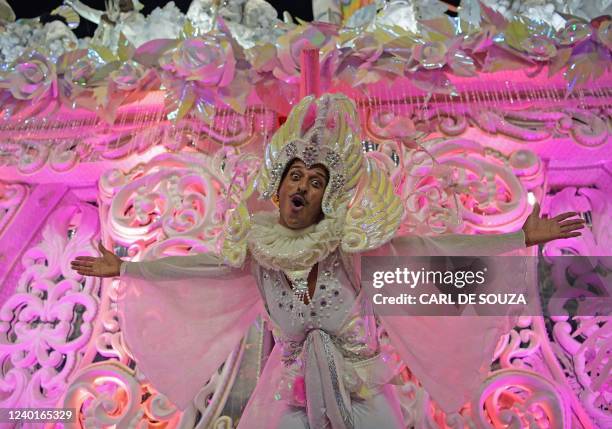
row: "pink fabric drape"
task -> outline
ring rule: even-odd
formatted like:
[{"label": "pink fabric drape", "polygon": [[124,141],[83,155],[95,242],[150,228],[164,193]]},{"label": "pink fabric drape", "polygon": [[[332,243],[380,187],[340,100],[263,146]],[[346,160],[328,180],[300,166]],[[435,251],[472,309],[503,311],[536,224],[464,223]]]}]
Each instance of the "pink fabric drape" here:
[{"label": "pink fabric drape", "polygon": [[[155,261],[124,264],[121,277],[123,293],[119,300],[120,317],[126,342],[142,371],[155,387],[181,409],[187,408],[204,384],[228,356],[257,316],[265,311],[261,297],[249,268],[234,270],[219,266],[219,261],[211,255],[201,254],[192,256],[163,258]],[[403,316],[379,316],[396,350],[433,398],[445,412],[458,411],[462,405],[474,395],[488,373],[491,360],[499,338],[513,327],[517,317],[473,316],[449,317]],[[274,398],[281,375],[280,350],[276,345],[240,421],[240,429],[274,428],[289,409],[285,403]],[[418,239],[428,247],[419,249],[416,242],[395,241],[393,246],[379,249],[385,255],[397,255],[409,248],[417,254],[440,252],[456,254],[481,242],[489,255],[520,248],[522,233],[503,236],[495,245],[488,241],[459,238],[454,252],[449,240]],[[316,398],[312,395],[325,396],[333,379],[327,372],[328,359],[324,349],[324,338],[314,333],[309,347],[305,347],[308,374],[318,374],[318,379],[305,379],[308,401],[326,405],[331,398]],[[523,278],[533,281],[533,274],[510,278],[515,284]],[[340,405],[336,408],[339,425],[344,424]],[[309,418],[318,421],[323,417],[310,409]]]},{"label": "pink fabric drape", "polygon": [[169,280],[146,280],[125,274],[121,277],[123,290],[118,302],[124,338],[140,369],[154,387],[167,396],[170,401],[183,410],[189,406],[198,392],[239,343],[246,331],[263,309],[262,302],[253,278],[248,270],[231,273],[231,278],[193,278]]},{"label": "pink fabric drape", "polygon": [[[422,384],[434,401],[447,413],[458,412],[465,403],[472,399],[488,375],[496,347],[500,339],[516,325],[519,317],[539,306],[539,302],[515,308],[486,306],[491,315],[480,316],[473,307],[467,307],[455,316],[438,316],[416,315],[413,306],[398,306],[393,315],[378,315],[388,334],[392,344],[404,362]],[[514,233],[491,235],[452,235],[429,237],[408,236],[396,238],[388,244],[367,254],[371,256],[466,256],[473,255],[484,256],[505,255],[487,261],[495,266],[487,267],[497,274],[482,291],[489,293],[522,292],[531,297],[537,297],[536,259],[525,255],[525,237],[521,230]],[[419,285],[420,291],[439,292],[432,288],[425,290],[425,285]],[[518,265],[524,272],[514,271]]]},{"label": "pink fabric drape", "polygon": [[462,406],[471,399],[488,375],[495,349],[500,337],[512,328],[506,317],[486,316],[415,316],[409,317],[381,316],[381,321],[394,347],[410,370],[422,384],[427,392],[446,413],[458,412]]},{"label": "pink fabric drape", "polygon": [[281,347],[276,344],[269,356],[255,389],[250,398],[242,415],[239,420],[237,429],[259,429],[263,427],[270,428],[277,428],[283,415],[286,415],[288,408],[287,402],[275,399],[275,393],[282,377]]}]

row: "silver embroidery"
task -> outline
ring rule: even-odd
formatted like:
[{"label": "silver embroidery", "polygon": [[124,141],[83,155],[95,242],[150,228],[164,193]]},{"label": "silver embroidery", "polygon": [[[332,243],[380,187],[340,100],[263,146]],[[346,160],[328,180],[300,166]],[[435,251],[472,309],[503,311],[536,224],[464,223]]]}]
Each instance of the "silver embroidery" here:
[{"label": "silver embroidery", "polygon": [[331,347],[333,347],[329,334],[321,330],[320,332],[323,342],[324,349],[329,367],[334,394],[336,401],[341,413],[344,422],[348,429],[352,429],[354,426],[352,412],[349,412],[346,407],[340,391],[338,376],[335,364],[334,356]]}]

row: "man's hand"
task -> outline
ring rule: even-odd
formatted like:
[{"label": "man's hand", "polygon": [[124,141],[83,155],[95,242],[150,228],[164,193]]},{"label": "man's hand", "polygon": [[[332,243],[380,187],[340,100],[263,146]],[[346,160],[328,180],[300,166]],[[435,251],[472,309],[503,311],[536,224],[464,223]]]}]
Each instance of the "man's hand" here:
[{"label": "man's hand", "polygon": [[101,257],[78,256],[75,260],[71,261],[71,268],[79,273],[79,274],[87,276],[106,277],[115,277],[120,275],[120,266],[123,261],[113,253],[107,250],[100,241],[98,247],[103,256]]},{"label": "man's hand", "polygon": [[527,247],[548,242],[557,239],[576,237],[580,236],[581,232],[576,231],[584,227],[584,219],[568,219],[579,214],[575,212],[568,212],[560,214],[551,219],[540,218],[540,205],[536,202],[532,212],[526,220],[522,228],[525,236],[525,241]]}]

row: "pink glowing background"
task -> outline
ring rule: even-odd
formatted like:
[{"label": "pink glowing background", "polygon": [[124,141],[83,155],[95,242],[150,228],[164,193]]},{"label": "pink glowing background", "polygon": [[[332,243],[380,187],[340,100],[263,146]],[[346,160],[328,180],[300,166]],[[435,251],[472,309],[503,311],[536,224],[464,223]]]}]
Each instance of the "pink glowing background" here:
[{"label": "pink glowing background", "polygon": [[[122,88],[118,105],[92,108],[62,103],[59,77],[34,98],[2,92],[0,116],[0,346],[0,407],[73,407],[79,411],[80,428],[168,427],[231,427],[259,375],[272,341],[265,326],[257,323],[185,413],[179,411],[143,379],[124,344],[116,310],[117,281],[79,277],[68,264],[77,255],[97,255],[97,240],[131,260],[215,249],[226,213],[256,173],[263,145],[299,96],[323,91],[344,92],[356,101],[362,122],[364,149],[392,178],[407,210],[401,231],[420,234],[505,232],[518,229],[537,199],[548,216],[571,210],[580,212],[589,225],[581,238],[556,241],[543,247],[543,258],[566,254],[593,256],[611,255],[612,151],[609,138],[612,109],[609,71],[571,91],[560,74],[549,77],[549,66],[483,73],[468,78],[432,72],[417,79],[399,78],[389,85],[382,80],[369,84],[365,92],[340,80],[325,80],[327,63],[319,59],[319,50],[311,49],[283,60],[283,84],[243,93],[210,93],[214,102],[203,105],[182,97],[169,108],[167,93],[178,89],[145,84],[139,74],[139,86]],[[512,332],[501,338],[485,386],[460,415],[444,416],[407,369],[401,394],[407,428],[612,428],[611,325],[608,317],[524,317]],[[224,71],[199,70],[207,79],[187,80],[192,70],[172,69],[183,77],[174,81],[205,98],[211,89],[223,87]],[[431,90],[426,81],[445,78],[453,91]],[[554,269],[548,276],[555,285],[566,281],[562,268]]]}]

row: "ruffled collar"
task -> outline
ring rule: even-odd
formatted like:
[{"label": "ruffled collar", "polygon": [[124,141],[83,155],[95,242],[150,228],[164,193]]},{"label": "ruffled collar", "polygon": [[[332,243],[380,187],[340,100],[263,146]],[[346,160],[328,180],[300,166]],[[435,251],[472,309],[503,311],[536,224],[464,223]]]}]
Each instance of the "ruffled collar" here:
[{"label": "ruffled collar", "polygon": [[345,210],[336,210],[333,216],[327,216],[320,222],[303,229],[296,230],[285,227],[279,223],[279,212],[260,212],[253,215],[251,219],[251,227],[247,235],[247,244],[251,254],[259,264],[268,269],[282,270],[292,282],[305,281],[312,267],[318,262],[323,260],[337,248],[341,241],[344,221],[346,215]]}]

